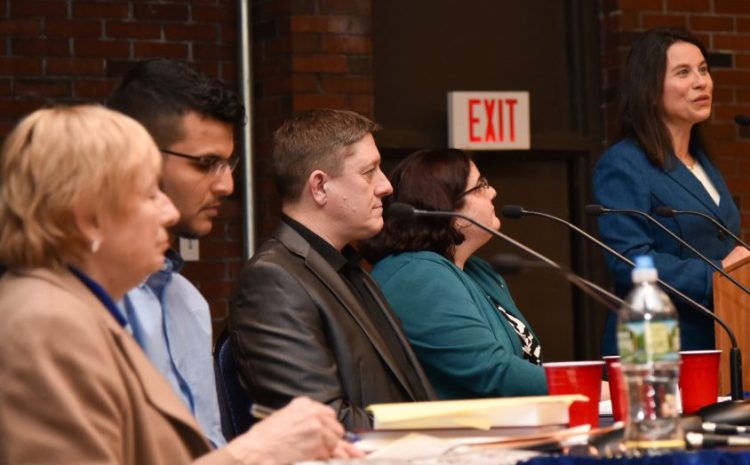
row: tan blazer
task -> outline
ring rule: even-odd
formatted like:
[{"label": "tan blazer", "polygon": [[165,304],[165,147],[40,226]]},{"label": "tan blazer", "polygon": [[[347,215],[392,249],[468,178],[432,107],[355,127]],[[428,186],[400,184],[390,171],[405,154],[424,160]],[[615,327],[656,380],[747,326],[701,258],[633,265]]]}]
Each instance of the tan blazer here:
[{"label": "tan blazer", "polygon": [[199,426],[162,376],[151,364],[132,337],[121,327],[96,297],[69,271],[36,270],[26,273],[7,272],[0,282],[0,464],[130,464],[134,465],[165,464],[224,464],[235,463],[226,451],[212,451]]}]

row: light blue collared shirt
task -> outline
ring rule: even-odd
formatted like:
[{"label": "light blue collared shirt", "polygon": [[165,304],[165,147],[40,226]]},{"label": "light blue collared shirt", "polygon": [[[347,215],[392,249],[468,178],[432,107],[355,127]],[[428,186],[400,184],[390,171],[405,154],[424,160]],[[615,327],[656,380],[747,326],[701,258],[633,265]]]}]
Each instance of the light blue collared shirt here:
[{"label": "light blue collared shirt", "polygon": [[177,252],[169,250],[163,268],[149,277],[144,283],[130,290],[119,304],[127,316],[132,334],[154,365],[168,380],[176,392],[193,414],[209,439],[216,448],[227,444],[222,432],[212,352],[212,331],[209,305],[198,290],[185,278],[179,272],[184,262]]}]

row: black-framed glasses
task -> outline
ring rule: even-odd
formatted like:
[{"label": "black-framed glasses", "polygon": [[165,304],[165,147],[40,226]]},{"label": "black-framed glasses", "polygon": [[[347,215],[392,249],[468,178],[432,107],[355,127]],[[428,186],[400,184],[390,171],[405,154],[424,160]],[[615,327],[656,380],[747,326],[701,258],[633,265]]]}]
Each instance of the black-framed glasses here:
[{"label": "black-framed glasses", "polygon": [[489,182],[486,177],[482,176],[478,180],[476,185],[468,189],[461,194],[458,198],[462,198],[467,195],[476,191],[483,190],[489,188],[490,186]]},{"label": "black-framed glasses", "polygon": [[235,154],[226,159],[215,155],[208,155],[200,156],[187,154],[166,149],[160,149],[161,152],[166,154],[191,160],[197,167],[206,172],[213,175],[218,175],[227,170],[232,173],[239,163],[239,156]]}]

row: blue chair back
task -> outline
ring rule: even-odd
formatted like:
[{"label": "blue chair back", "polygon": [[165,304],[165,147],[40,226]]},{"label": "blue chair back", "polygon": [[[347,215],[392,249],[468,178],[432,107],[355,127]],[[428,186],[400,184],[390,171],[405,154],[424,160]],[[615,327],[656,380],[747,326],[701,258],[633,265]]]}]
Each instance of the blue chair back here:
[{"label": "blue chair back", "polygon": [[217,381],[217,387],[223,432],[226,438],[230,440],[238,435],[243,433],[249,429],[253,422],[250,412],[252,403],[246,392],[240,383],[235,363],[231,351],[229,341],[228,332],[225,328],[220,335],[214,347],[214,362]]}]

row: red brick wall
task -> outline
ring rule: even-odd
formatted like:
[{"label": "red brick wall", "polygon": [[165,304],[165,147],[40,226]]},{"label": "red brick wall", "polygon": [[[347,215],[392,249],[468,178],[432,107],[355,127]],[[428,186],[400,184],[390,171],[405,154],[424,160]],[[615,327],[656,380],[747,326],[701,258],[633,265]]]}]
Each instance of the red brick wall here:
[{"label": "red brick wall", "polygon": [[[234,86],[236,73],[237,34],[236,0],[0,0],[0,33],[5,39],[0,46],[0,136],[6,134],[20,117],[48,102],[61,101],[102,100],[109,94],[121,74],[136,60],[150,57],[165,56],[187,60],[203,71]],[[370,0],[251,0],[252,33],[254,44],[254,98],[256,194],[255,216],[259,240],[270,232],[278,216],[278,201],[270,176],[268,161],[270,134],[285,117],[296,111],[319,106],[351,109],[369,116],[373,113],[372,53]],[[223,210],[210,236],[200,240],[201,261],[187,264],[185,273],[200,289],[209,301],[215,322],[221,326],[226,315],[229,296],[242,263],[241,207],[238,195],[234,195]]]},{"label": "red brick wall", "polygon": [[269,158],[271,134],[284,118],[296,111],[319,107],[351,109],[369,117],[373,116],[372,41],[371,36],[371,0],[311,0],[307,1],[271,0],[253,0],[252,20],[253,24],[254,88],[256,195],[256,220],[259,240],[271,233],[279,213],[279,202],[270,176]]},{"label": "red brick wall", "polygon": [[[235,0],[104,1],[100,0],[1,0],[0,5],[0,34],[4,39],[0,45],[0,136],[6,134],[19,117],[49,102],[93,100],[103,100],[109,94],[119,77],[135,60],[163,56],[187,60],[206,73],[235,85],[237,42]],[[239,198],[235,195],[224,210],[211,235],[201,241],[201,261],[187,265],[186,275],[195,282],[209,300],[215,320],[221,320],[226,314],[228,295],[242,261],[241,226]]]},{"label": "red brick wall", "polygon": [[712,154],[733,194],[740,202],[744,240],[750,240],[750,132],[742,131],[733,121],[735,114],[750,114],[750,1],[744,0],[600,0],[602,37],[603,120],[605,124],[607,142],[611,143],[617,135],[616,108],[615,98],[619,72],[624,62],[630,42],[637,33],[653,27],[680,27],[690,30],[702,40],[710,53],[728,55],[731,60],[730,66],[715,66],[712,70],[714,85],[714,109],[709,128],[709,135],[714,143]]}]

